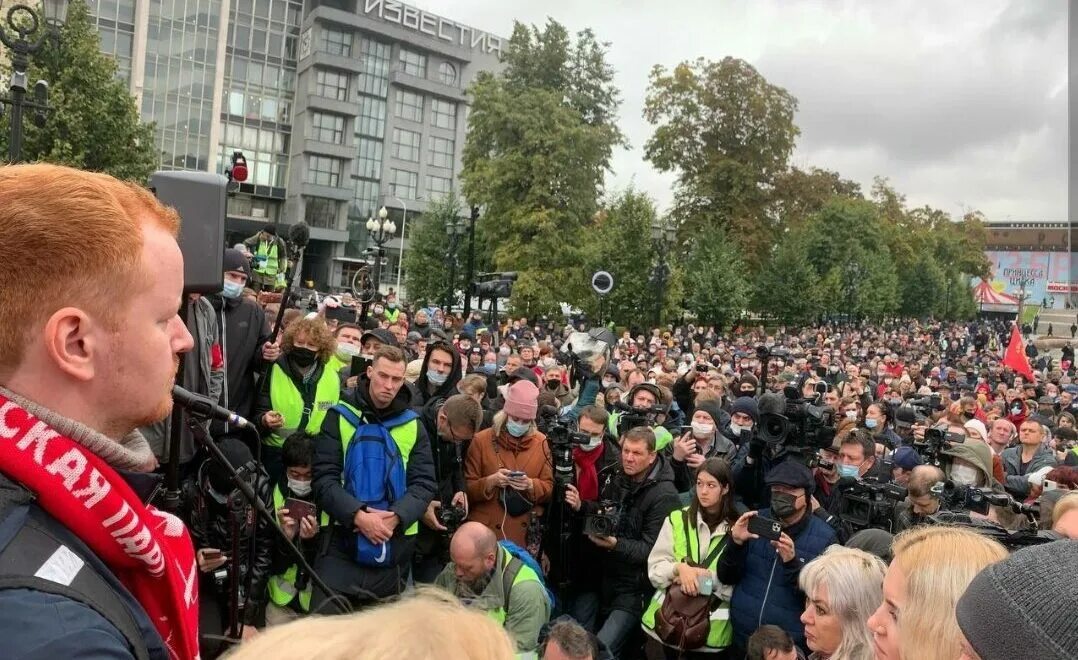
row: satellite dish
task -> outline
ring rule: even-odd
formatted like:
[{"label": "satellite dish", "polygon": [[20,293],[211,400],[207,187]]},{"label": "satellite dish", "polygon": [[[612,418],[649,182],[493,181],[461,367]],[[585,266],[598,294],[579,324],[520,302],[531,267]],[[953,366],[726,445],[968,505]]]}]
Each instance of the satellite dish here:
[{"label": "satellite dish", "polygon": [[597,271],[593,276],[591,280],[591,285],[593,289],[598,295],[602,296],[610,293],[614,285],[613,277],[607,271]]}]

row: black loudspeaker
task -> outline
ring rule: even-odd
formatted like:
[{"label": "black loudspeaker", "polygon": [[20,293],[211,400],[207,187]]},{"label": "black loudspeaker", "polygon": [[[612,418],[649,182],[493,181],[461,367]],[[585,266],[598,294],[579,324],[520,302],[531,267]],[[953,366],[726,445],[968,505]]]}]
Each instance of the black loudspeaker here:
[{"label": "black loudspeaker", "polygon": [[203,172],[159,171],[150,176],[150,188],[161,202],[174,208],[179,214],[182,220],[178,242],[184,258],[184,293],[210,294],[221,291],[223,279],[224,224],[226,209],[226,190],[227,180],[224,176]]}]

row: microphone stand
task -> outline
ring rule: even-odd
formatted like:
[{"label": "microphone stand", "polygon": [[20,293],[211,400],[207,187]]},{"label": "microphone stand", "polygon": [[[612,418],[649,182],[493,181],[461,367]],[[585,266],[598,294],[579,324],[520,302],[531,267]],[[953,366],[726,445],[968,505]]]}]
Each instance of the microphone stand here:
[{"label": "microphone stand", "polygon": [[[231,555],[230,560],[231,566],[229,578],[229,629],[228,636],[233,640],[237,641],[241,639],[239,619],[240,601],[240,570],[242,566],[240,559],[240,536],[246,516],[246,502],[240,497],[232,496],[228,501],[231,535]],[[257,532],[257,523],[250,532],[253,540]],[[249,552],[248,564],[253,563],[254,555]]]},{"label": "microphone stand", "polygon": [[[283,321],[283,316],[291,301],[293,290],[295,287],[297,278],[299,277],[299,266],[302,262],[307,242],[307,241],[297,244],[298,250],[298,255],[295,261],[295,272],[291,273],[291,277],[287,278],[287,286],[283,294],[270,338],[271,343],[277,340]],[[272,368],[265,368],[259,375],[254,392],[257,396],[261,393],[270,372]]]},{"label": "microphone stand", "polygon": [[[185,417],[185,412],[181,406],[174,404],[170,418],[168,461],[165,467],[165,486],[162,504],[165,510],[174,514],[178,514],[181,507],[181,500],[179,460],[183,421]],[[191,303],[185,291],[183,302],[179,310],[179,316],[184,326],[188,327],[191,310]],[[182,387],[184,380],[186,354],[182,354],[179,359],[175,382]]]},{"label": "microphone stand", "polygon": [[[268,527],[274,531],[277,537],[276,542],[294,558],[298,566],[309,575],[315,586],[327,595],[327,600],[339,602],[346,613],[352,613],[351,604],[348,599],[333,591],[315,571],[304,555],[278,525],[275,515],[258,496],[253,485],[241,477],[235,468],[198,422],[206,420],[199,419],[196,413],[187,416],[187,423],[197,443],[220,465],[224,467],[231,477],[233,483],[246,501],[257,512],[252,537],[258,530],[257,516],[269,522]],[[233,555],[238,556],[235,546],[238,541],[238,534],[233,534]],[[323,533],[331,533],[330,528],[326,528]],[[248,559],[253,561],[253,555]]]}]

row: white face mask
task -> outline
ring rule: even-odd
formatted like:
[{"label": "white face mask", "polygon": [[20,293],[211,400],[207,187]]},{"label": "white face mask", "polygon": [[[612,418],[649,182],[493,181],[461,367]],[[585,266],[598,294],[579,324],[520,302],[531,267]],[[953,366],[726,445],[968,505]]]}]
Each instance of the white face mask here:
[{"label": "white face mask", "polygon": [[747,431],[751,431],[752,426],[743,426],[730,422],[730,428],[732,432],[735,436],[740,436],[742,432]]},{"label": "white face mask", "polygon": [[961,486],[975,486],[978,480],[979,474],[978,470],[972,466],[955,464],[951,467],[951,479],[957,484]]},{"label": "white face mask", "polygon": [[692,422],[691,424],[693,436],[697,439],[707,439],[713,436],[714,430],[714,425],[706,423]]},{"label": "white face mask", "polygon": [[582,445],[581,448],[584,451],[591,451],[599,447],[602,443],[603,439],[603,435],[599,435],[595,436],[592,436],[590,441],[586,444]]},{"label": "white face mask", "polygon": [[288,477],[287,482],[289,490],[294,494],[302,497],[310,494],[312,489],[312,482],[309,480],[296,480]]},{"label": "white face mask", "polygon": [[846,411],[845,415],[847,419],[853,420],[856,421],[858,417],[858,413],[855,411]]}]

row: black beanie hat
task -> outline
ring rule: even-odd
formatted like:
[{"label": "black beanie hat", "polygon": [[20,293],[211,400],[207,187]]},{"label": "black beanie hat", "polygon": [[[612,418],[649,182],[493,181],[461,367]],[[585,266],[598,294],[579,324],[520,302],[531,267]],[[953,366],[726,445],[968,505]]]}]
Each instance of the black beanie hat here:
[{"label": "black beanie hat", "polygon": [[757,401],[751,397],[743,396],[736,399],[732,404],[730,410],[730,414],[741,413],[745,414],[751,417],[754,424],[759,423],[759,407]]},{"label": "black beanie hat", "polygon": [[695,407],[695,411],[703,412],[711,417],[716,428],[721,428],[724,424],[728,416],[724,414],[720,406],[717,401],[706,401],[699,404]]},{"label": "black beanie hat", "polygon": [[223,263],[223,272],[242,271],[250,278],[249,260],[241,252],[235,249],[229,248],[224,250]]},{"label": "black beanie hat", "polygon": [[1015,658],[1035,658],[1039,660],[1065,660],[1078,658],[1078,579],[1078,540],[1062,540],[1018,550],[1001,562],[986,567],[973,580],[955,606],[957,622],[968,642],[983,660],[1011,660]]},{"label": "black beanie hat", "polygon": [[[235,438],[225,438],[218,442],[219,448],[233,468],[238,470],[254,460],[252,453],[245,443]],[[224,495],[232,492],[235,488],[232,477],[227,468],[215,459],[210,459],[206,467],[206,472],[209,483],[217,493]]]}]

